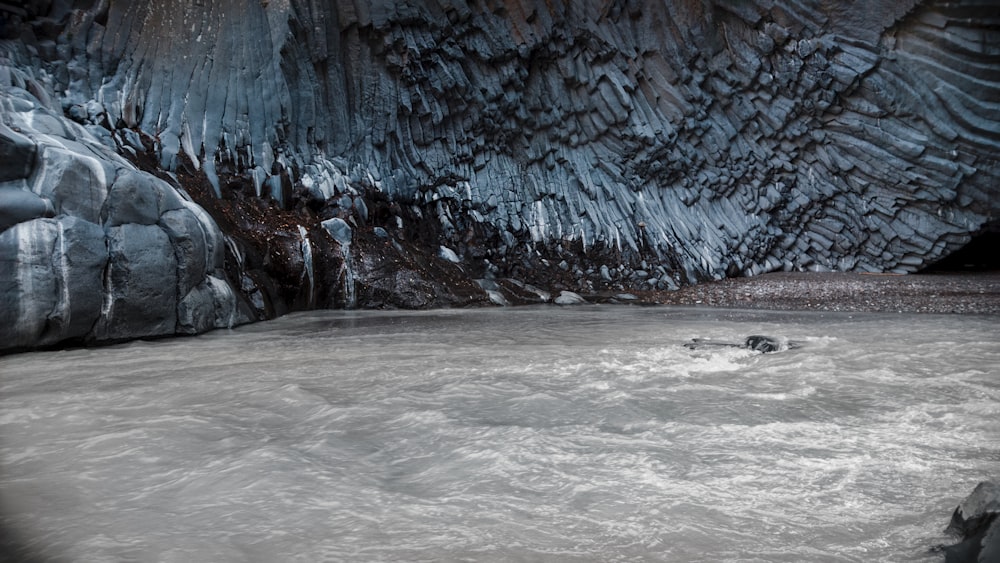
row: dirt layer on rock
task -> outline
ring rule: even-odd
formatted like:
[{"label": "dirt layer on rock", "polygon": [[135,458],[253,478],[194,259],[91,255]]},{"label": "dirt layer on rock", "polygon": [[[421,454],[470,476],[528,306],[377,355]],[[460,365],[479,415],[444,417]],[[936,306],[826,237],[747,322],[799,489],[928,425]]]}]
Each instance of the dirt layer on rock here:
[{"label": "dirt layer on rock", "polygon": [[676,291],[636,294],[639,302],[653,304],[687,305],[750,309],[861,312],[948,313],[1000,315],[1000,271],[979,272],[941,272],[900,275],[846,273],[782,272],[744,278],[733,278],[686,287]]}]

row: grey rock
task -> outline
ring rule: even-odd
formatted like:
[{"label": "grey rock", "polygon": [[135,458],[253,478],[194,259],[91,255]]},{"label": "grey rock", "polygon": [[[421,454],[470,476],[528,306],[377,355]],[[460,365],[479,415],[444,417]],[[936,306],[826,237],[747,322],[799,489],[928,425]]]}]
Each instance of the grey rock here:
[{"label": "grey rock", "polygon": [[24,135],[13,130],[5,124],[0,121],[0,182],[27,177],[33,168],[36,151],[35,143]]},{"label": "grey rock", "polygon": [[60,239],[53,256],[55,275],[61,289],[61,295],[56,307],[49,317],[49,331],[42,340],[42,344],[54,344],[71,338],[89,338],[92,329],[103,312],[104,276],[109,257],[104,231],[99,225],[74,217],[61,217],[59,221],[60,229]]},{"label": "grey rock", "polygon": [[39,219],[19,224],[0,234],[0,308],[4,312],[6,321],[0,331],[4,349],[54,344],[63,340],[86,337],[101,313],[103,288],[103,274],[108,257],[104,242],[104,232],[99,226],[76,218],[65,217],[57,219]]},{"label": "grey rock", "polygon": [[173,334],[177,323],[177,264],[172,246],[166,233],[159,226],[129,223],[107,229],[110,259],[107,286],[107,315],[101,318],[95,330],[98,339],[105,340],[159,336]]},{"label": "grey rock", "polygon": [[558,305],[577,305],[586,303],[586,300],[581,296],[575,292],[563,290],[554,300],[554,303]]},{"label": "grey rock", "polygon": [[177,265],[177,294],[181,296],[187,295],[193,288],[203,282],[207,272],[212,271],[209,263],[205,233],[201,223],[191,210],[185,208],[166,211],[160,219],[159,225],[168,236],[173,249]]},{"label": "grey rock", "polygon": [[246,323],[249,319],[240,314],[235,294],[227,281],[209,275],[200,285],[191,289],[181,300],[178,304],[177,321],[177,332],[185,334],[198,334],[216,328],[230,328],[236,324]]},{"label": "grey rock", "polygon": [[456,254],[454,250],[445,246],[439,246],[438,256],[441,258],[453,263],[461,263],[461,258]]},{"label": "grey rock", "polygon": [[991,563],[1000,560],[1000,484],[989,480],[978,484],[974,490],[955,510],[946,532],[956,536],[962,540],[959,544],[943,547],[946,563]]},{"label": "grey rock", "polygon": [[352,240],[353,232],[350,226],[342,219],[338,218],[334,218],[323,221],[322,225],[339,244],[344,245],[349,245]]},{"label": "grey rock", "polygon": [[105,203],[108,191],[108,185],[113,178],[108,178],[105,167],[93,156],[70,151],[62,147],[47,145],[42,148],[38,164],[32,176],[33,190],[51,200],[57,212],[73,215],[93,223],[99,223],[101,210]]},{"label": "grey rock", "polygon": [[0,308],[4,313],[5,322],[0,323],[0,340],[5,348],[18,348],[38,345],[47,328],[49,314],[55,309],[59,298],[59,283],[52,270],[52,251],[58,237],[59,228],[56,219],[37,219],[32,221],[20,223],[0,233]]},{"label": "grey rock", "polygon": [[793,341],[789,341],[787,338],[758,335],[752,335],[747,337],[740,343],[736,343],[698,338],[692,339],[692,341],[684,344],[686,348],[693,349],[719,347],[744,348],[763,353],[769,353],[799,348],[801,343]]},{"label": "grey rock", "polygon": [[163,181],[147,173],[122,168],[109,191],[105,205],[101,215],[107,227],[113,227],[129,223],[144,225],[155,225],[162,214],[168,211],[181,209],[185,207],[183,200],[175,190]]},{"label": "grey rock", "polygon": [[54,216],[54,210],[51,202],[27,190],[15,187],[0,186],[0,232],[16,224],[38,218]]}]

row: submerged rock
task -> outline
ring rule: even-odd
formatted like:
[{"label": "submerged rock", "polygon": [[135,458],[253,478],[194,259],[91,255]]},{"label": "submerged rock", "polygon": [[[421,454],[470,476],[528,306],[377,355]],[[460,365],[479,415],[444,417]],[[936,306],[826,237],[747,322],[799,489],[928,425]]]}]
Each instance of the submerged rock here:
[{"label": "submerged rock", "polygon": [[783,350],[788,348],[787,340],[783,342],[779,339],[760,335],[751,335],[746,338],[744,342],[744,347],[764,353],[768,353]]},{"label": "submerged rock", "polygon": [[789,341],[785,338],[778,338],[760,335],[750,335],[741,343],[737,343],[696,338],[690,342],[683,345],[690,349],[696,349],[706,347],[724,347],[743,348],[764,353],[769,353],[787,350],[799,347],[798,343]]}]

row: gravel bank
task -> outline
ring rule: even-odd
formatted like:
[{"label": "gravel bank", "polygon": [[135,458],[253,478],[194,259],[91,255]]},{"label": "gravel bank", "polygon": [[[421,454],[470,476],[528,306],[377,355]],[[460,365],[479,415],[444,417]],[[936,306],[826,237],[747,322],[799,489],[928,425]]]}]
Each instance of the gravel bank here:
[{"label": "gravel bank", "polygon": [[883,275],[844,273],[782,272],[747,278],[735,278],[701,284],[671,292],[659,292],[643,297],[643,301],[667,304],[781,310],[800,310],[864,312],[948,313],[1000,315],[1000,271],[983,272],[947,272],[901,275]]}]

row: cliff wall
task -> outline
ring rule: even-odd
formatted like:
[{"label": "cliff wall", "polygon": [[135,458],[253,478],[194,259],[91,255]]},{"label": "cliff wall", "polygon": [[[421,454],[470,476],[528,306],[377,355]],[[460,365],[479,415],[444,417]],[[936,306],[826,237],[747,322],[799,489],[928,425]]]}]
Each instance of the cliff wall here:
[{"label": "cliff wall", "polygon": [[[72,121],[97,143],[200,203],[223,229],[229,249],[214,278],[234,291],[246,319],[312,306],[423,306],[480,302],[474,279],[499,303],[533,283],[539,299],[557,289],[667,289],[708,279],[784,270],[915,271],[954,252],[979,232],[995,228],[1000,199],[1000,18],[990,0],[939,1],[709,0],[654,3],[635,1],[500,1],[196,0],[67,2],[34,0],[24,8],[4,8],[3,121],[5,150],[44,145],[59,121]],[[3,261],[13,272],[25,269],[24,231],[77,214],[51,197],[44,157],[5,173],[4,188],[37,194],[41,211],[12,221]],[[21,307],[39,290],[6,288],[4,307]],[[83,190],[114,188],[109,175],[84,181]],[[108,222],[90,221],[114,241]]]}]

